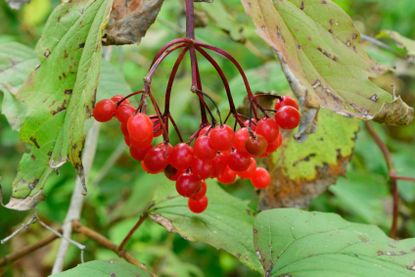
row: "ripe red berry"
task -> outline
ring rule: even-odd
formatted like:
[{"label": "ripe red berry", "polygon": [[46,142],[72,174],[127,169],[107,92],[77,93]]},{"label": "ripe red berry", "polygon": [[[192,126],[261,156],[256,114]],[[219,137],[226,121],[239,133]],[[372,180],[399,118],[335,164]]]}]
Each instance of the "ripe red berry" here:
[{"label": "ripe red berry", "polygon": [[[256,119],[252,118],[251,121],[252,121],[251,123],[251,127],[252,131],[255,131],[257,123]],[[244,122],[244,126],[248,128],[249,126],[249,119]]]},{"label": "ripe red berry", "polygon": [[231,127],[227,125],[221,125],[223,126],[218,126],[212,129],[209,134],[209,144],[214,150],[221,151],[225,151],[230,150],[233,145],[234,135],[234,133]]},{"label": "ripe red berry", "polygon": [[153,137],[158,137],[162,135],[163,131],[162,124],[161,126],[160,120],[157,116],[153,116],[151,117],[150,117],[153,123]]},{"label": "ripe red berry", "polygon": [[193,163],[192,163],[191,167],[193,174],[201,179],[206,179],[212,177],[214,173],[214,165],[212,160],[208,160],[194,159]]},{"label": "ripe red berry", "polygon": [[271,182],[271,178],[269,172],[265,169],[266,168],[258,167],[253,174],[250,179],[255,188],[260,189],[267,187]]},{"label": "ripe red berry", "polygon": [[275,104],[274,109],[277,111],[283,107],[284,106],[291,106],[297,109],[298,111],[299,107],[297,101],[293,98],[289,96],[283,96],[281,100],[279,98]]},{"label": "ripe red berry", "polygon": [[260,156],[266,152],[268,145],[268,143],[266,139],[261,135],[257,134],[255,137],[251,136],[250,136],[246,142],[245,146],[248,153],[254,156]]},{"label": "ripe red berry", "polygon": [[191,197],[199,192],[202,184],[200,179],[190,173],[185,173],[181,175],[177,178],[176,185],[176,189],[179,194],[185,197]]},{"label": "ripe red berry", "polygon": [[196,200],[195,200],[191,198],[188,199],[188,208],[194,213],[201,213],[206,210],[206,209],[208,205],[208,198],[205,196],[200,199]]},{"label": "ripe red berry", "polygon": [[96,120],[100,122],[106,122],[112,119],[112,118],[115,114],[116,110],[116,106],[114,102],[108,99],[104,99],[96,103],[96,104],[93,110],[93,115]]},{"label": "ripe red berry", "polygon": [[143,160],[147,152],[151,149],[151,145],[149,145],[143,148],[139,147],[136,147],[132,145],[130,148],[130,154],[135,160],[139,161]]},{"label": "ripe red berry", "polygon": [[221,183],[227,185],[233,184],[235,182],[236,178],[236,172],[228,167],[227,167],[218,175],[217,180]]},{"label": "ripe red berry", "polygon": [[127,124],[127,129],[130,136],[131,141],[132,140],[138,144],[142,143],[146,143],[153,138],[153,124],[150,118],[146,115],[142,113],[138,113],[128,119]]},{"label": "ripe red berry", "polygon": [[240,129],[236,132],[235,131],[234,141],[234,145],[235,149],[241,152],[245,152],[247,151],[245,145],[250,136],[249,133],[248,128],[245,127]]},{"label": "ripe red berry", "polygon": [[171,152],[172,147],[168,144],[162,143],[150,149],[149,149],[145,156],[143,161],[144,165],[150,173],[154,173],[153,174],[161,172],[167,167],[169,160],[169,156]]},{"label": "ripe red berry", "polygon": [[194,152],[192,147],[185,143],[180,143],[176,145],[175,145],[172,150],[170,154],[169,161],[172,166],[178,169],[185,169],[191,166],[192,163],[194,158]]},{"label": "ripe red berry", "polygon": [[129,103],[131,102],[127,99],[124,100],[120,103],[119,102],[123,99],[124,99],[124,96],[122,95],[118,95],[114,96],[110,99],[116,104],[118,104],[119,103],[119,105],[131,104]]},{"label": "ripe red berry", "polygon": [[279,133],[279,129],[277,123],[274,119],[270,118],[264,118],[259,121],[256,128],[255,132],[258,134],[262,135],[268,142],[271,142],[276,139]]},{"label": "ripe red berry", "polygon": [[211,148],[209,144],[209,137],[204,135],[197,138],[194,144],[194,152],[195,156],[203,160],[209,160],[214,158],[216,154],[216,151]]},{"label": "ripe red berry", "polygon": [[250,155],[246,153],[242,153],[238,151],[232,151],[229,155],[228,165],[230,169],[234,170],[235,171],[242,171],[246,170],[249,166],[250,162]]},{"label": "ripe red berry", "polygon": [[299,124],[300,120],[300,115],[299,111],[295,108],[291,106],[283,106],[275,115],[276,120],[279,126],[284,129],[292,129],[296,128]]},{"label": "ripe red berry", "polygon": [[207,190],[207,186],[205,181],[203,179],[201,182],[201,186],[198,192],[194,194],[193,194],[191,198],[194,200],[198,200],[202,198],[206,195]]},{"label": "ripe red berry", "polygon": [[200,137],[206,135],[212,128],[212,126],[210,125],[206,125],[208,126],[203,127],[200,131],[198,135],[198,137]]},{"label": "ripe red berry", "polygon": [[252,177],[256,170],[256,166],[257,166],[256,162],[254,158],[251,158],[250,160],[250,164],[248,168],[244,171],[236,172],[239,177],[245,179],[250,179]]},{"label": "ripe red berry", "polygon": [[129,118],[135,114],[135,108],[132,106],[128,104],[124,104],[126,105],[120,105],[117,109],[115,115],[118,120],[123,123],[128,121]]},{"label": "ripe red berry", "polygon": [[169,180],[176,181],[178,177],[182,174],[183,174],[183,172],[177,169],[170,165],[166,165],[168,166],[164,169],[164,173],[165,175]]},{"label": "ripe red berry", "polygon": [[214,166],[214,171],[213,176],[216,177],[228,166],[229,158],[229,152],[218,152],[215,157],[212,161]]}]

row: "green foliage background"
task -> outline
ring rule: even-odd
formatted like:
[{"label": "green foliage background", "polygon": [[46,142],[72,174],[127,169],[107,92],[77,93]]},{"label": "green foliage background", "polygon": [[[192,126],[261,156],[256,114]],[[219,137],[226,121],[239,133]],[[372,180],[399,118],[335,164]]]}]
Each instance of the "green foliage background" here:
[{"label": "green foliage background", "polygon": [[[117,148],[121,149],[123,142],[118,126],[114,123],[102,125],[96,157],[89,179],[89,192],[82,216],[82,222],[118,243],[133,225],[149,199],[156,193],[159,198],[163,192],[157,191],[164,178],[144,174],[124,150],[114,165],[101,179],[107,161]],[[193,237],[198,241],[190,242],[179,235],[168,231],[153,221],[146,221],[130,242],[127,249],[139,260],[150,265],[153,270],[162,276],[255,276],[260,274],[253,270],[258,265],[240,261],[223,250],[218,250],[202,242],[179,220],[175,226],[188,236]],[[341,179],[324,194],[313,201],[309,210],[337,213],[352,222],[375,224],[388,231],[391,214],[390,207],[391,197],[387,183],[387,169],[380,152],[363,128],[358,134],[355,150],[346,177]],[[226,5],[234,8],[225,17],[208,10],[209,28],[197,29],[198,38],[231,51],[249,73],[254,89],[272,89],[281,94],[290,93],[281,70],[266,70],[270,67],[279,68],[271,51],[255,34],[251,22],[242,16],[243,10],[239,0],[229,0]],[[142,87],[142,79],[155,53],[167,41],[181,35],[184,28],[184,19],[179,1],[165,1],[158,19],[139,46],[112,47],[111,64],[104,64],[103,72],[109,70],[110,74],[101,74],[121,82],[111,90],[105,84],[109,79],[101,79],[98,91],[98,99],[119,93],[126,94]],[[410,38],[415,38],[413,23],[415,16],[415,6],[412,0],[389,1],[385,0],[335,0],[355,21],[363,33],[374,36],[384,29],[393,29]],[[20,11],[11,11],[4,1],[0,1],[0,42],[15,41],[34,48],[49,14],[59,1],[34,0]],[[74,184],[75,174],[70,165],[65,165],[58,175],[52,174],[45,188],[46,200],[36,207],[40,217],[50,224],[58,224],[63,222]],[[392,151],[398,174],[415,177],[415,123],[407,127],[393,128],[375,126]],[[0,178],[5,200],[9,197],[18,162],[25,148],[17,133],[11,130],[4,116],[0,116]],[[189,91],[189,68],[185,67],[179,73],[172,104],[173,115],[188,135],[199,123],[194,120],[196,99]],[[46,276],[50,271],[58,246],[56,242],[33,257],[29,257],[16,264],[0,270],[0,275],[11,276],[23,272],[30,276]],[[399,182],[400,195],[402,199],[399,234],[400,238],[415,237],[415,184]],[[221,84],[212,69],[205,61],[200,66],[206,91],[217,95],[215,99],[222,108],[225,98]],[[47,231],[35,226],[11,243],[0,246],[0,257],[47,235]],[[257,204],[257,195],[250,185],[240,182],[225,190],[242,200],[234,205],[255,208]],[[415,71],[413,65],[402,74],[400,83],[403,99],[413,107],[415,103]],[[0,207],[0,237],[4,237],[24,219],[25,213],[13,212]],[[93,242],[87,241],[86,260],[115,258],[113,253],[101,248]],[[154,92],[161,96],[173,59],[169,59],[163,65],[154,82]],[[369,54],[381,63],[400,64],[400,60],[388,52],[369,46]],[[221,63],[230,79],[235,95],[242,95],[242,89],[234,68],[226,62]],[[79,263],[79,251],[71,247],[65,265],[69,268]],[[221,29],[230,27],[230,36]],[[249,42],[245,45],[240,44],[241,39]],[[122,78],[128,83],[129,88],[123,83]],[[244,26],[242,34],[237,31]],[[0,93],[0,103],[4,96]]]}]

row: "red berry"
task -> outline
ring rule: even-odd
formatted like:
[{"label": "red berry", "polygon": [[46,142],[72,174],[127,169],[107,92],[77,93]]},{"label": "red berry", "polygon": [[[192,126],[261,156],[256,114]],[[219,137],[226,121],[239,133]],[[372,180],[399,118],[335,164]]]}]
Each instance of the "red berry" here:
[{"label": "red berry", "polygon": [[207,186],[205,181],[203,179],[201,182],[201,186],[199,190],[196,194],[193,194],[191,198],[194,200],[198,200],[202,198],[206,195],[207,190]]},{"label": "red berry", "polygon": [[215,157],[212,161],[214,166],[214,171],[213,176],[215,177],[219,175],[228,165],[229,157],[229,153],[227,152],[218,152]]},{"label": "red berry", "polygon": [[218,126],[212,129],[209,134],[209,144],[214,150],[221,151],[225,151],[230,150],[233,145],[234,135],[234,133],[231,127],[227,125],[222,125],[224,126]]},{"label": "red berry", "polygon": [[130,104],[130,101],[128,99],[123,100],[123,102],[119,103],[122,99],[124,99],[124,96],[122,95],[118,95],[114,96],[110,99],[116,104],[120,103],[118,104],[121,105]]},{"label": "red berry", "polygon": [[229,156],[228,164],[229,168],[235,171],[242,171],[246,170],[249,166],[250,162],[250,155],[246,153],[242,153],[238,151],[232,151]]},{"label": "red berry", "polygon": [[205,196],[200,199],[196,200],[194,200],[191,198],[188,199],[188,208],[194,213],[202,213],[207,208],[208,204],[208,198]]},{"label": "red berry", "polygon": [[115,115],[118,120],[123,123],[128,121],[129,118],[135,114],[135,108],[132,106],[128,104],[124,105],[120,105],[117,109]]},{"label": "red berry", "polygon": [[208,132],[209,131],[212,129],[212,126],[210,125],[203,127],[200,131],[198,135],[198,137],[200,137],[206,135]]},{"label": "red berry", "polygon": [[[257,122],[253,117],[251,120],[252,121],[251,126],[252,131],[255,131]],[[244,122],[244,126],[248,128],[249,126],[249,119]]]},{"label": "red berry", "polygon": [[234,141],[234,145],[235,149],[241,152],[246,152],[246,150],[245,145],[250,136],[249,133],[248,128],[245,127],[240,129],[236,132],[235,131]]},{"label": "red berry", "polygon": [[163,131],[162,125],[160,123],[160,118],[159,120],[158,116],[154,116],[150,117],[153,123],[153,137],[158,137],[162,135]]},{"label": "red berry", "polygon": [[266,152],[267,155],[272,153],[274,152],[281,146],[282,142],[282,137],[281,132],[276,139],[270,143],[268,145]]},{"label": "red berry", "polygon": [[283,107],[284,106],[291,106],[297,109],[298,111],[299,107],[297,101],[293,98],[289,96],[283,96],[281,100],[279,98],[275,104],[274,109],[277,111]]},{"label": "red berry", "polygon": [[267,187],[271,182],[271,178],[269,173],[265,168],[259,167],[258,166],[253,174],[250,179],[255,188],[260,189]]},{"label": "red berry", "polygon": [[214,173],[214,165],[212,161],[213,160],[208,160],[194,159],[193,163],[192,163],[191,167],[193,174],[201,179],[206,179],[212,177]]},{"label": "red berry", "polygon": [[263,119],[262,119],[258,122],[257,127],[255,131],[256,133],[261,135],[269,142],[271,142],[276,139],[279,133],[279,129],[277,123],[274,119],[270,118],[265,118]]},{"label": "red berry", "polygon": [[244,171],[237,172],[237,175],[240,177],[244,179],[250,179],[252,177],[256,170],[256,162],[254,158],[251,158],[250,160],[250,164],[248,168]]},{"label": "red berry", "polygon": [[150,149],[149,149],[144,158],[143,162],[148,171],[153,174],[161,172],[167,167],[169,161],[169,157],[172,147],[168,144],[162,143]]},{"label": "red berry", "polygon": [[108,99],[104,99],[96,103],[96,104],[93,110],[93,115],[96,120],[100,122],[106,122],[112,119],[112,118],[115,114],[116,110],[116,106],[114,102]]},{"label": "red berry", "polygon": [[130,149],[130,154],[135,160],[139,161],[143,160],[147,152],[151,149],[151,145],[147,145],[149,146],[143,148],[139,147],[131,146]]},{"label": "red berry", "polygon": [[185,169],[191,166],[192,162],[193,162],[194,156],[193,148],[185,143],[180,143],[176,145],[175,145],[172,150],[170,154],[169,160],[171,165],[176,168],[179,169]]},{"label": "red berry", "polygon": [[130,136],[130,139],[134,141],[138,144],[147,142],[153,138],[153,124],[150,118],[146,115],[142,113],[138,113],[133,116],[130,117],[127,122],[127,129]]},{"label": "red berry", "polygon": [[209,145],[209,140],[208,136],[201,136],[197,138],[194,144],[194,152],[195,156],[203,160],[209,160],[214,158],[216,154],[216,151],[212,149]]},{"label": "red berry", "polygon": [[176,185],[176,189],[179,194],[185,197],[191,197],[199,192],[202,184],[200,179],[190,173],[185,173],[181,175],[177,178]]},{"label": "red berry", "polygon": [[169,180],[176,181],[178,177],[182,174],[183,174],[183,172],[177,169],[170,165],[167,165],[167,166],[164,170],[165,175]]},{"label": "red berry", "polygon": [[279,126],[284,129],[292,129],[296,128],[299,124],[300,120],[300,115],[299,111],[295,108],[291,106],[283,106],[275,115],[276,120]]},{"label": "red berry", "polygon": [[221,183],[227,185],[233,184],[235,182],[236,178],[236,172],[228,167],[227,167],[218,175],[217,180]]},{"label": "red berry", "polygon": [[248,139],[245,145],[246,149],[246,151],[250,154],[254,156],[260,156],[266,152],[268,146],[268,142],[267,141],[263,136],[258,134],[258,135],[254,136],[256,137],[250,136]]}]

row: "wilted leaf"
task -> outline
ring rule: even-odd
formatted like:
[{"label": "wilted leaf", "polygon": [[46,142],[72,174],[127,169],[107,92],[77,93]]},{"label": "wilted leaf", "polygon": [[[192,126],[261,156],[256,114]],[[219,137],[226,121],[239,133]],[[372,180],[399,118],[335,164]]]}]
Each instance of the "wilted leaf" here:
[{"label": "wilted leaf", "polygon": [[146,272],[139,268],[120,259],[105,261],[96,260],[77,265],[78,266],[60,273],[51,276],[58,277],[67,277],[90,276],[107,276],[128,277],[135,276],[140,277],[151,276],[151,273]]},{"label": "wilted leaf", "polygon": [[25,118],[20,130],[20,136],[22,140],[30,145],[30,152],[23,155],[13,187],[12,198],[6,207],[14,209],[23,210],[32,208],[39,199],[44,184],[52,169],[57,169],[69,160],[82,176],[82,169],[81,157],[85,136],[84,125],[85,121],[90,115],[95,96],[99,75],[101,55],[101,38],[111,6],[112,2],[107,0],[93,1],[81,1],[64,3],[58,6],[51,15],[40,40],[37,46],[37,50],[40,66],[34,71],[25,84],[16,95],[16,99],[25,107],[25,113],[21,116]]},{"label": "wilted leaf", "polygon": [[145,1],[141,0],[133,0],[129,1],[125,0],[114,0],[109,23],[105,33],[103,41],[105,45],[112,45],[133,44],[139,42],[144,35],[155,20],[164,1],[165,0],[149,0]]},{"label": "wilted leaf", "polygon": [[383,30],[377,37],[381,39],[391,40],[396,43],[398,47],[404,49],[406,52],[407,57],[412,61],[415,61],[415,41],[406,37],[405,37],[394,31],[388,30]]},{"label": "wilted leaf", "polygon": [[159,186],[158,194],[155,199],[155,205],[150,213],[153,220],[161,224],[168,230],[172,232],[176,232],[186,239],[193,241],[198,241],[207,243],[219,249],[222,249],[230,253],[254,270],[261,271],[260,266],[255,254],[253,247],[252,234],[253,212],[249,209],[247,205],[240,200],[228,194],[215,183],[208,184],[208,189],[207,196],[209,200],[209,206],[204,212],[198,215],[190,212],[187,206],[187,199],[178,196],[174,185],[170,183],[162,187]]},{"label": "wilted leaf", "polygon": [[285,137],[283,145],[272,157],[268,165],[272,174],[272,184],[265,190],[261,192],[261,204],[264,208],[275,207],[304,207],[308,205],[310,200],[322,193],[332,184],[336,181],[339,175],[344,175],[347,164],[352,154],[359,125],[357,120],[347,118],[334,114],[327,110],[321,110],[319,114],[319,126],[314,134],[311,134],[304,142],[299,143],[293,138],[291,133]]},{"label": "wilted leaf", "polygon": [[336,215],[290,209],[276,209],[260,213],[256,218],[254,228],[254,242],[267,276],[358,276],[364,277],[381,276],[415,276],[415,239],[409,239],[401,241],[396,241],[387,237],[378,227],[348,222]]},{"label": "wilted leaf", "polygon": [[[318,109],[320,106],[345,116],[368,120],[372,119],[389,124],[398,125],[411,123],[413,116],[413,109],[407,106],[400,97],[392,94],[393,86],[388,91],[378,86],[375,80],[384,70],[377,64],[370,59],[360,44],[360,34],[354,26],[352,21],[344,11],[329,0],[243,0],[246,10],[253,20],[261,37],[277,52],[284,70],[295,93],[303,100],[307,109],[311,108],[311,112],[303,117],[308,124],[312,124],[313,109]],[[310,125],[304,126],[305,132],[310,132]]]}]

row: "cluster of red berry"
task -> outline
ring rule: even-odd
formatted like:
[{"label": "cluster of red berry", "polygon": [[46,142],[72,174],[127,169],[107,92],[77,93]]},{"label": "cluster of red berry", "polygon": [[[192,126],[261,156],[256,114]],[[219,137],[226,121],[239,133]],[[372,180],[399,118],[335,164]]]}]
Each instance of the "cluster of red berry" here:
[{"label": "cluster of red berry", "polygon": [[246,120],[240,129],[236,131],[226,124],[202,126],[195,135],[193,146],[183,142],[173,146],[167,142],[163,142],[157,145],[152,145],[153,139],[162,135],[164,126],[161,119],[157,116],[149,116],[136,110],[124,96],[115,96],[110,99],[101,100],[94,107],[93,114],[97,121],[104,122],[111,120],[115,116],[121,124],[121,128],[126,142],[130,148],[130,154],[135,160],[140,161],[144,171],[153,174],[164,172],[167,178],[176,182],[176,189],[179,194],[188,198],[188,208],[195,213],[201,213],[207,208],[206,185],[205,180],[209,178],[215,178],[221,183],[227,185],[234,183],[237,177],[250,180],[255,188],[260,189],[267,187],[271,181],[269,172],[264,167],[257,167],[255,158],[267,156],[276,151],[282,143],[281,129],[292,129],[298,126],[300,119],[297,101],[287,96],[278,98],[275,108],[275,118],[267,117],[258,120],[252,119]]}]

